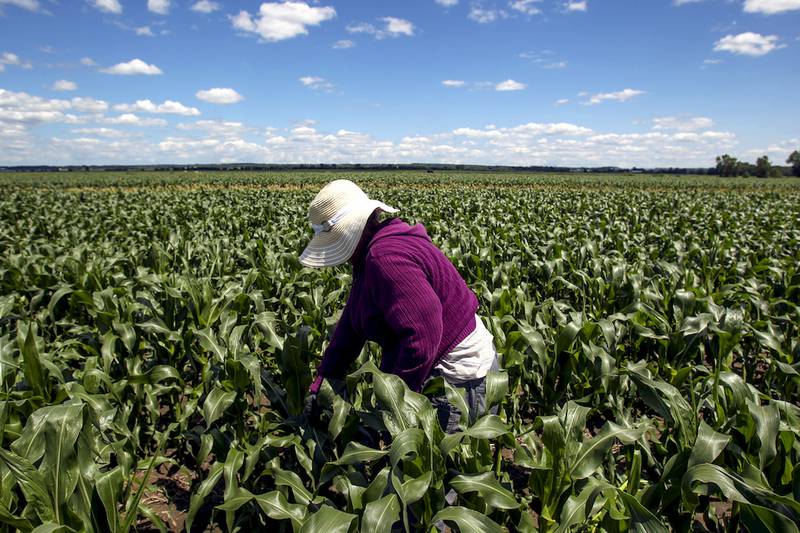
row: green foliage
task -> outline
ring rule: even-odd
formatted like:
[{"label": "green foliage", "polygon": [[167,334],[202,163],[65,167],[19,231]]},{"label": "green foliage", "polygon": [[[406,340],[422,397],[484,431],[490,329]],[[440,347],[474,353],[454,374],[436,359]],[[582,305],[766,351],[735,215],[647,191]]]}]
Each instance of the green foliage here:
[{"label": "green foliage", "polygon": [[[427,395],[445,395],[454,405],[465,406],[459,391],[435,379],[422,395],[408,390],[399,378],[379,372],[375,345],[365,346],[344,383],[325,383],[319,395],[322,419],[312,422],[302,416],[303,397],[344,302],[351,279],[348,269],[313,270],[300,267],[296,257],[309,236],[305,208],[326,174],[3,176],[0,222],[0,530],[124,531],[167,528],[176,509],[189,529],[305,531],[429,531],[441,522],[460,531],[690,531],[696,526],[712,530],[795,531],[800,517],[800,272],[800,197],[795,180],[457,174],[396,172],[376,176],[344,174],[364,184],[370,194],[400,207],[406,221],[421,221],[480,298],[481,314],[495,338],[504,371],[487,377],[487,401],[500,409],[471,423],[465,416],[457,433],[444,435]],[[181,493],[164,490],[164,480],[183,481]]]},{"label": "green foliage", "polygon": [[787,159],[786,163],[792,166],[792,174],[797,177],[800,177],[800,150],[794,150]]},{"label": "green foliage", "polygon": [[742,172],[741,164],[737,159],[727,154],[725,154],[716,158],[716,174],[723,177],[732,177],[739,176]]}]

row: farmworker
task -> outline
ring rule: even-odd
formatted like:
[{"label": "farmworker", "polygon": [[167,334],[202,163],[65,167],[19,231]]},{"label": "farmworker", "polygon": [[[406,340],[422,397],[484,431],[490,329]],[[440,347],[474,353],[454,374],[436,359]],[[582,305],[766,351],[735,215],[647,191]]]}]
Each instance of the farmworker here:
[{"label": "farmworker", "polygon": [[[316,410],[316,396],[324,378],[342,379],[368,339],[382,347],[381,370],[401,377],[412,390],[419,392],[429,379],[439,375],[454,386],[465,390],[470,422],[485,413],[486,374],[499,368],[493,337],[476,314],[478,301],[454,266],[433,243],[422,224],[411,226],[399,218],[380,219],[381,213],[397,213],[397,209],[370,198],[354,183],[348,180],[336,180],[323,187],[310,204],[308,216],[315,234],[300,256],[300,263],[310,267],[330,267],[350,261],[353,269],[353,281],[348,300],[320,364],[306,400],[306,414]],[[431,398],[444,432],[457,432],[461,412],[441,396]]]}]

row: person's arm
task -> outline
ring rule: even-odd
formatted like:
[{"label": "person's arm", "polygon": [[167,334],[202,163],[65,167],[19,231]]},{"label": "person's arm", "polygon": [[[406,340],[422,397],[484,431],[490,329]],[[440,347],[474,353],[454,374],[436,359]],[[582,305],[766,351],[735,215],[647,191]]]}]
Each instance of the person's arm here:
[{"label": "person's arm", "polygon": [[309,390],[314,393],[318,392],[323,378],[344,378],[350,365],[358,355],[363,347],[365,340],[353,327],[351,313],[352,305],[348,302],[335,329],[330,343],[326,349],[321,362],[317,370],[318,374],[316,379]]},{"label": "person's arm", "polygon": [[399,345],[393,367],[385,370],[401,377],[412,390],[419,391],[424,381],[428,377],[435,362],[443,330],[441,301],[431,286],[426,274],[419,264],[411,258],[394,254],[390,256],[374,257],[367,261],[366,274],[371,277],[372,296],[383,311],[384,319],[397,338]]}]

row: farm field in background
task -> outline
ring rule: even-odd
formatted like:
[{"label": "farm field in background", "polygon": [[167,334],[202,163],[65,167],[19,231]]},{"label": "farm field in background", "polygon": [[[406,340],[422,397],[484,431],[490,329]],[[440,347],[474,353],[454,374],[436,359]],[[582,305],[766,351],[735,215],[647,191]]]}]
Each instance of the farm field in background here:
[{"label": "farm field in background", "polygon": [[[94,173],[0,174],[0,529],[60,531],[196,530],[355,531],[435,531],[441,521],[457,531],[799,531],[800,491],[800,180],[632,175],[538,175],[515,173],[297,171],[274,173]],[[422,223],[477,295],[506,371],[489,375],[487,401],[500,410],[445,436],[425,395],[446,390],[453,403],[464,400],[439,381],[418,395],[375,366],[380,350],[367,344],[342,390],[325,386],[320,397],[327,414],[315,425],[302,416],[303,396],[348,293],[349,268],[302,269],[297,256],[310,237],[306,207],[323,183],[343,176],[356,182],[371,196],[398,207],[405,221]]]}]

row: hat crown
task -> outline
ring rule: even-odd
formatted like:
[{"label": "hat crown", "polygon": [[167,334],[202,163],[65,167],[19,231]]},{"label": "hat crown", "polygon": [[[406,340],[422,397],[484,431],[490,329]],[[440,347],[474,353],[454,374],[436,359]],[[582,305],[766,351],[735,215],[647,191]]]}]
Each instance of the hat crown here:
[{"label": "hat crown", "polygon": [[367,196],[360,187],[351,181],[342,179],[331,182],[321,189],[312,201],[310,205],[308,214],[309,220],[312,224],[322,224],[332,218],[339,212],[346,207],[357,201],[369,200]]}]

